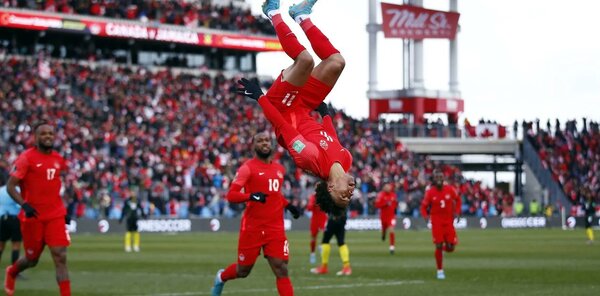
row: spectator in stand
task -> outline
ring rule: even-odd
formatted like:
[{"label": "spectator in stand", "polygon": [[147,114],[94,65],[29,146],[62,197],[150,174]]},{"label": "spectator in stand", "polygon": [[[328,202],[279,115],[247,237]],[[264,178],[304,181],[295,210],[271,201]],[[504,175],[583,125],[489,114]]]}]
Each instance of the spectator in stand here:
[{"label": "spectator in stand", "polygon": [[157,1],[153,0],[129,1],[73,0],[49,0],[47,1],[5,1],[4,5],[21,8],[69,14],[78,14],[120,19],[137,20],[144,22],[156,22],[164,24],[178,25],[190,27],[199,27],[256,34],[276,35],[266,19],[252,15],[251,11],[247,5],[234,5],[233,1],[228,5],[215,4],[211,1],[187,1],[167,0]]},{"label": "spectator in stand", "polygon": [[[114,210],[128,198],[129,189],[146,205],[150,216],[167,215],[168,201],[173,198],[183,206],[187,201],[194,209],[192,214],[208,217],[225,213],[233,215],[223,199],[219,199],[229,187],[237,166],[250,157],[246,146],[254,131],[268,125],[260,110],[249,106],[234,111],[235,102],[232,93],[238,79],[220,74],[176,74],[168,70],[137,68],[124,68],[95,65],[87,66],[60,60],[48,60],[51,72],[47,78],[40,77],[37,70],[37,59],[11,56],[0,60],[0,75],[5,78],[0,83],[0,152],[0,178],[7,178],[11,162],[31,143],[32,129],[24,120],[43,118],[57,119],[57,148],[78,171],[66,175],[65,184],[77,199],[77,210],[92,218],[100,216],[119,218],[118,212]],[[352,154],[355,164],[349,172],[355,176],[361,192],[355,201],[363,204],[351,204],[352,215],[369,213],[375,215],[374,201],[385,180],[396,184],[411,213],[418,208],[433,167],[439,165],[443,167],[446,176],[472,210],[467,211],[474,215],[484,202],[502,209],[502,215],[510,215],[512,195],[500,193],[464,178],[456,167],[439,164],[426,157],[407,151],[391,132],[380,132],[378,127],[365,120],[354,119],[341,112],[334,112],[332,119],[340,141]],[[298,190],[303,204],[314,188],[301,181],[307,178],[280,149],[273,156],[286,167],[288,180],[292,190]],[[598,124],[590,121],[588,130],[589,146],[598,148]],[[600,160],[596,157],[589,172],[597,172]],[[252,121],[254,126],[240,126],[234,122]]]}]

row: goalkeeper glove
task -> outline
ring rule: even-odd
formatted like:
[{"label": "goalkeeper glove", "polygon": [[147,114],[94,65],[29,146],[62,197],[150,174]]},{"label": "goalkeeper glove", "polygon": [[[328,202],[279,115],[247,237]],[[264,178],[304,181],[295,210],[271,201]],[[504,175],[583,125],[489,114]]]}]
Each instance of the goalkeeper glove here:
[{"label": "goalkeeper glove", "polygon": [[246,96],[256,101],[264,94],[262,90],[258,84],[249,80],[245,78],[241,78],[243,79],[238,80],[238,83],[243,86],[236,89],[238,94]]},{"label": "goalkeeper glove", "polygon": [[250,194],[250,199],[248,200],[256,202],[260,202],[264,204],[266,201],[267,194],[265,194],[261,192],[255,192]]}]

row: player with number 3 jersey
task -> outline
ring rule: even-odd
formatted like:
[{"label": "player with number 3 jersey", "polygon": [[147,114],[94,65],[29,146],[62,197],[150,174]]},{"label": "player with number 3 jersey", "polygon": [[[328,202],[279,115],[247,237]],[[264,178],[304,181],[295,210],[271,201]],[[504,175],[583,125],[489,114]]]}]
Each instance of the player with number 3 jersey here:
[{"label": "player with number 3 jersey", "polygon": [[433,185],[426,190],[425,196],[420,208],[422,216],[426,220],[430,217],[433,241],[435,245],[435,256],[437,268],[437,279],[445,279],[445,275],[443,269],[443,251],[450,253],[454,251],[458,241],[453,223],[455,219],[460,217],[461,211],[461,200],[452,186],[444,184],[444,176],[441,170],[435,169],[433,175]]}]

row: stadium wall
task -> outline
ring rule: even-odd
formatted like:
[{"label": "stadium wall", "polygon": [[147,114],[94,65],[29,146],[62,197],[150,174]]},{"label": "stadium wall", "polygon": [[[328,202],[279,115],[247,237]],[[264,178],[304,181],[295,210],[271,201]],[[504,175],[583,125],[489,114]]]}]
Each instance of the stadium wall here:
[{"label": "stadium wall", "polygon": [[[563,224],[561,217],[513,217],[509,218],[495,217],[482,218],[474,217],[460,218],[455,224],[456,229],[479,229],[498,228],[511,229],[534,228],[550,228],[561,227],[566,229],[584,226],[584,218],[568,217]],[[211,219],[150,219],[138,221],[139,232],[171,233],[180,232],[235,232],[239,230],[240,218],[213,218]],[[71,233],[78,234],[86,233],[91,234],[122,233],[125,231],[125,224],[119,224],[117,220],[79,220],[72,221],[68,228]],[[379,218],[363,218],[349,219],[345,228],[351,231],[380,230],[381,226]],[[397,229],[412,230],[423,230],[431,227],[421,218],[399,217],[397,221]],[[284,219],[286,231],[309,231],[310,219],[304,217],[297,220]],[[600,228],[599,218],[594,218],[593,225]]]}]

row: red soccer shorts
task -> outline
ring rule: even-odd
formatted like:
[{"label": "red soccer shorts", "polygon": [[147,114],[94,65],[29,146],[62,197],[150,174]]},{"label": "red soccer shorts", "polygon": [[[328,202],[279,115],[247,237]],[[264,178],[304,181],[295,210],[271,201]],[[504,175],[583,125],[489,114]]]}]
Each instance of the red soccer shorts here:
[{"label": "red soccer shorts", "polygon": [[395,227],[396,225],[396,220],[394,217],[390,218],[386,217],[381,217],[380,219],[381,221],[382,229],[386,229],[390,227]]},{"label": "red soccer shorts", "polygon": [[456,234],[455,229],[451,221],[450,223],[438,223],[432,224],[432,231],[433,243],[435,244],[448,243],[446,244],[458,245],[458,240]]},{"label": "red soccer shorts", "polygon": [[238,264],[247,266],[254,264],[262,248],[265,257],[269,257],[278,258],[287,261],[289,258],[289,247],[287,239],[284,232],[274,232],[270,233],[267,231],[244,231],[240,233],[238,245]]},{"label": "red soccer shorts", "polygon": [[317,236],[318,232],[324,230],[327,220],[325,219],[315,219],[311,218],[310,224],[310,228],[311,236],[313,237]]},{"label": "red soccer shorts", "polygon": [[300,87],[295,86],[286,81],[282,81],[283,75],[283,71],[277,78],[269,89],[267,94],[272,105],[278,109],[280,113],[284,114],[291,110],[298,109],[296,106],[301,106],[309,110],[313,110],[322,103],[333,88],[318,80],[314,77],[310,76],[306,83]]},{"label": "red soccer shorts", "polygon": [[35,260],[39,258],[46,244],[50,247],[68,247],[70,244],[70,237],[66,227],[64,218],[60,217],[51,220],[37,221],[29,219],[25,222],[21,221],[21,230],[23,238],[23,244],[26,258],[30,260]]}]

